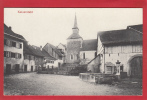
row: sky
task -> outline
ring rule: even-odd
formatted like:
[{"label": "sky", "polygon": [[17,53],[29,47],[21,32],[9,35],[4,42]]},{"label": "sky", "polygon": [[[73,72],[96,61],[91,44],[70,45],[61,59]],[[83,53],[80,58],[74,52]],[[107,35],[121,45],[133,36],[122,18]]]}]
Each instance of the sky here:
[{"label": "sky", "polygon": [[[30,45],[43,46],[45,46],[46,43],[50,43],[56,46],[60,44],[58,43],[66,44],[67,40],[67,39],[72,33],[72,29],[74,24],[75,14],[76,14],[79,31],[80,36],[85,40],[90,39],[96,39],[97,37],[97,33],[101,31],[105,31],[122,29],[126,29],[126,27],[130,25],[134,25],[143,24],[143,12],[142,8],[4,8],[4,22],[8,27],[11,26],[12,30],[16,33],[22,35],[27,40]],[[18,13],[18,11],[33,11],[33,13]]]}]

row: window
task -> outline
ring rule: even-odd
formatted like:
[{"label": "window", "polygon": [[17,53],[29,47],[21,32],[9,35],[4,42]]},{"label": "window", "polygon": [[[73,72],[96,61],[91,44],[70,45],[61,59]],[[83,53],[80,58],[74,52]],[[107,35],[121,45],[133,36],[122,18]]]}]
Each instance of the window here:
[{"label": "window", "polygon": [[11,57],[11,52],[7,52],[8,56],[6,57]]},{"label": "window", "polygon": [[16,47],[16,42],[13,42],[12,40],[12,47]]},{"label": "window", "polygon": [[83,59],[85,59],[85,53],[83,53]]},{"label": "window", "polygon": [[123,72],[123,66],[124,65],[120,66],[120,71]]},{"label": "window", "polygon": [[6,57],[6,51],[4,51],[4,57]]},{"label": "window", "polygon": [[22,44],[19,44],[19,48],[21,49],[22,48]]},{"label": "window", "polygon": [[73,59],[73,55],[71,55],[71,61]]},{"label": "window", "polygon": [[7,51],[4,51],[4,57],[11,57],[11,52]]},{"label": "window", "polygon": [[15,56],[16,59],[18,59],[18,55],[20,54],[16,53]]},{"label": "window", "polygon": [[15,53],[11,53],[11,58],[15,58]]},{"label": "window", "polygon": [[133,53],[142,52],[142,46],[140,45],[132,45],[132,51]]},{"label": "window", "polygon": [[15,53],[15,58],[17,59],[21,59],[21,54],[17,53]]},{"label": "window", "polygon": [[21,54],[18,54],[18,58],[21,59]]},{"label": "window", "polygon": [[12,46],[12,42],[10,40],[6,40],[6,45],[8,46]]},{"label": "window", "polygon": [[22,44],[20,43],[16,43],[16,48],[21,49],[22,48]]},{"label": "window", "polygon": [[7,40],[5,38],[4,41],[4,45],[6,45]]}]

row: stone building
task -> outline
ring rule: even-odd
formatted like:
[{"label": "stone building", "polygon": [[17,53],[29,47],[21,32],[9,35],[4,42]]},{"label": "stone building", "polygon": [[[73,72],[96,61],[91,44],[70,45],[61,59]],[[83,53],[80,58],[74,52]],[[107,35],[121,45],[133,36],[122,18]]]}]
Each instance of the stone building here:
[{"label": "stone building", "polygon": [[30,44],[29,46],[27,42],[25,42],[24,45],[23,53],[24,55],[23,68],[24,70],[22,71],[27,72],[31,72],[36,71],[35,64],[35,55],[31,49],[30,48]]},{"label": "stone building", "polygon": [[42,48],[40,45],[40,47],[32,45],[29,45],[30,51],[32,51],[35,57],[34,60],[35,58],[35,66],[33,66],[33,69],[35,69],[35,71],[38,71],[39,67],[40,68],[46,67],[44,65],[45,61],[45,57],[42,52]]},{"label": "stone building", "polygon": [[11,74],[9,73],[17,72],[15,73],[22,72],[23,70],[23,42],[26,41],[24,37],[20,35],[13,32],[11,28],[12,27],[9,27],[4,24],[4,73]]},{"label": "stone building", "polygon": [[80,64],[82,65],[87,64],[93,59],[97,56],[97,39],[92,39],[88,40],[83,40],[82,47],[80,50]]},{"label": "stone building", "polygon": [[68,72],[69,72],[77,67],[84,66],[82,65],[86,66],[88,63],[89,62],[96,57],[97,53],[96,54],[97,50],[96,51],[97,47],[97,39],[95,39],[83,40],[83,39],[79,34],[79,29],[77,25],[77,19],[75,15],[74,26],[72,29],[73,31],[71,35],[67,38],[67,42],[66,57],[66,62],[65,66],[66,66]]},{"label": "stone building", "polygon": [[[142,29],[142,25],[136,25],[132,26],[128,26],[127,29],[117,30],[107,31],[99,32],[98,35],[98,41],[97,52],[100,62],[100,71],[103,73],[113,74],[117,71],[115,70],[120,71],[117,73],[127,73],[128,76],[137,77],[141,77],[142,75],[142,43],[143,37],[142,39],[143,34]],[[117,67],[118,65],[118,69]]]},{"label": "stone building", "polygon": [[49,43],[48,43],[42,48],[53,58],[55,59],[50,59],[50,62],[48,58],[48,61],[49,62],[48,66],[55,68],[60,67],[64,62],[64,56],[65,58],[64,52],[63,52],[59,49],[53,45]]},{"label": "stone building", "polygon": [[80,53],[80,48],[82,48],[82,43],[83,39],[79,34],[79,29],[77,25],[77,20],[75,15],[74,27],[72,28],[73,32],[72,33],[67,39],[67,44],[66,59],[66,63],[73,64],[77,64],[75,63],[79,64],[80,62],[80,55],[79,57]]}]

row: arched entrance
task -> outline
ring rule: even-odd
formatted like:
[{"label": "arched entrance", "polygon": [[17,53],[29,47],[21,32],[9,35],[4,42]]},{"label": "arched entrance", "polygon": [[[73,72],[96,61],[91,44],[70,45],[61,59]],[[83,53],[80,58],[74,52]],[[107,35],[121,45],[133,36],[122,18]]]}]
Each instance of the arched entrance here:
[{"label": "arched entrance", "polygon": [[136,55],[132,57],[131,57],[129,61],[130,73],[130,77],[135,78],[142,78],[142,66],[143,68],[142,63],[143,63],[142,60],[142,55]]}]

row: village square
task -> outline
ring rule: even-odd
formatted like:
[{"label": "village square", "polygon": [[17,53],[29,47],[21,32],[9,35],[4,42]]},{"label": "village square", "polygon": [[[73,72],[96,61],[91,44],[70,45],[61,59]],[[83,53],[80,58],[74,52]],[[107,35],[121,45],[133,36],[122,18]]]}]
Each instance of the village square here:
[{"label": "village square", "polygon": [[[142,95],[142,70],[143,64],[142,60],[143,52],[142,54],[143,38],[143,24],[139,23],[132,25],[128,25],[124,28],[111,30],[99,31],[98,29],[94,39],[84,39],[81,35],[78,20],[80,20],[78,14],[74,14],[74,19],[70,21],[74,23],[71,28],[72,33],[68,33],[68,36],[64,35],[67,43],[62,43],[62,41],[57,45],[48,42],[42,46],[31,45],[27,39],[22,35],[16,31],[12,31],[14,26],[10,26],[4,22],[4,95]],[[41,39],[41,35],[38,39]]]}]

